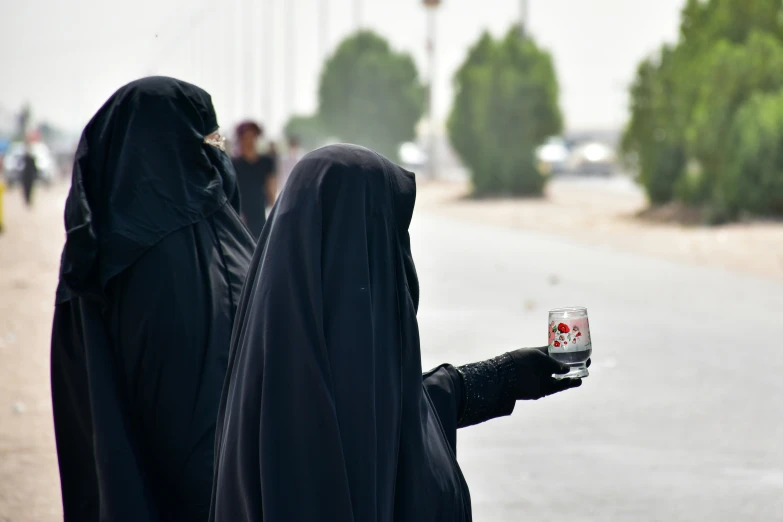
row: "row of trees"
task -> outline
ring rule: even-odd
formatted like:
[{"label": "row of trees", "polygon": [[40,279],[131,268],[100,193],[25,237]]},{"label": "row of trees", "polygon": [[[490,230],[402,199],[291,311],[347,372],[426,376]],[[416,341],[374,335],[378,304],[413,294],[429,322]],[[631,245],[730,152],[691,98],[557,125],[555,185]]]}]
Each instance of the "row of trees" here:
[{"label": "row of trees", "polygon": [[[479,195],[502,194],[540,194],[544,181],[536,166],[535,147],[549,137],[562,131],[562,119],[558,106],[558,88],[551,57],[536,46],[532,39],[519,37],[519,27],[513,27],[503,39],[496,40],[485,32],[474,46],[454,78],[456,96],[448,124],[449,138],[454,148],[471,172],[475,191]],[[395,52],[384,39],[371,32],[363,31],[343,41],[326,63],[320,79],[318,112],[314,115],[292,117],[284,132],[298,136],[306,147],[315,147],[327,136],[367,146],[395,159],[400,143],[415,139],[415,129],[426,108],[426,88],[420,81],[413,59],[407,54]]]},{"label": "row of trees", "polygon": [[660,204],[676,201],[704,207],[708,220],[718,222],[738,218],[744,213],[783,216],[783,9],[779,0],[689,0],[683,10],[678,44],[663,47],[658,55],[641,63],[631,90],[631,119],[623,138],[622,149],[627,160],[638,169],[641,181],[653,203]]},{"label": "row of trees", "polygon": [[[620,144],[625,161],[634,168],[653,205],[677,201],[704,208],[711,222],[735,219],[745,213],[783,216],[783,9],[779,0],[688,0],[683,10],[679,41],[640,63],[631,91],[630,121]],[[546,182],[537,169],[535,150],[547,137],[562,132],[562,119],[558,106],[558,85],[551,57],[529,37],[521,38],[515,26],[503,38],[495,39],[485,32],[470,50],[454,78],[455,96],[447,127],[451,144],[471,173],[475,194],[538,195]],[[344,41],[324,66],[319,89],[319,114],[291,119],[287,129],[312,146],[325,136],[364,144],[394,158],[400,143],[414,138],[416,125],[426,109],[425,87],[420,81],[411,56],[393,51],[385,40],[370,32],[360,32]]]}]

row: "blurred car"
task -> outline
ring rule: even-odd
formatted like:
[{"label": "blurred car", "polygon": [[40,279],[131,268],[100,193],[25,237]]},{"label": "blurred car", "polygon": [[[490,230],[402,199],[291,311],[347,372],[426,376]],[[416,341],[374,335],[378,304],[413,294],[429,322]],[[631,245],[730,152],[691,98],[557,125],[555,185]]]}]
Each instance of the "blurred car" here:
[{"label": "blurred car", "polygon": [[565,140],[559,137],[550,137],[544,144],[537,148],[536,155],[540,171],[545,175],[552,174],[558,174],[566,172],[568,169],[569,149]]},{"label": "blurred car", "polygon": [[[24,166],[25,144],[20,142],[16,142],[10,145],[3,159],[3,170],[5,179],[8,186],[12,186],[21,181],[21,174]],[[47,185],[52,182],[55,176],[57,169],[57,165],[55,160],[48,147],[44,143],[36,142],[30,145],[32,154],[35,159],[39,174],[38,179]]]},{"label": "blurred car", "polygon": [[568,161],[570,170],[577,174],[590,175],[598,175],[607,176],[612,174],[615,170],[615,151],[609,146],[599,142],[587,142],[576,146],[570,156]]},{"label": "blurred car", "polygon": [[401,164],[406,167],[414,169],[427,166],[428,162],[428,155],[424,152],[420,146],[412,142],[406,142],[401,145],[399,149],[399,156]]}]

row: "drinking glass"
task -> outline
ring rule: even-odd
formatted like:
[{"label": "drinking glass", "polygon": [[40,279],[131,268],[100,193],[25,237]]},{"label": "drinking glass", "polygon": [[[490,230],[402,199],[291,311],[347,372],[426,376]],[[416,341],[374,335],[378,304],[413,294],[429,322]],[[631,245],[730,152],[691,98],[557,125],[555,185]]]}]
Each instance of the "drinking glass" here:
[{"label": "drinking glass", "polygon": [[567,365],[572,369],[566,374],[554,374],[555,379],[578,378],[588,377],[589,373],[586,364],[591,355],[592,351],[587,309],[583,307],[569,307],[550,310],[549,315],[549,340],[548,351],[550,356],[559,362]]}]

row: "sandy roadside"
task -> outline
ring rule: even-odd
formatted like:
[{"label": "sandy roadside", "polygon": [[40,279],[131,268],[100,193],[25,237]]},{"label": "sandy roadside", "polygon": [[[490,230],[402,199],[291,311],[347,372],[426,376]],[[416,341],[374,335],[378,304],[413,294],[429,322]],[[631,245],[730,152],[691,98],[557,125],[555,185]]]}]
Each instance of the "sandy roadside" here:
[{"label": "sandy roadside", "polygon": [[62,205],[68,188],[64,184],[37,191],[35,205],[31,210],[24,208],[19,190],[7,192],[4,199],[5,232],[0,235],[0,522],[45,522],[62,520],[59,481],[52,420],[49,375],[49,344],[60,251],[64,237],[62,221]]},{"label": "sandy roadside", "polygon": [[618,184],[615,191],[605,184],[564,180],[550,183],[543,199],[515,200],[490,200],[478,201],[465,199],[469,189],[467,182],[420,182],[417,203],[417,210],[457,219],[481,222],[566,237],[577,241],[691,264],[713,266],[760,277],[783,280],[783,223],[765,223],[737,224],[719,227],[689,227],[646,222],[634,217],[636,213],[646,207],[645,197],[640,191]]}]

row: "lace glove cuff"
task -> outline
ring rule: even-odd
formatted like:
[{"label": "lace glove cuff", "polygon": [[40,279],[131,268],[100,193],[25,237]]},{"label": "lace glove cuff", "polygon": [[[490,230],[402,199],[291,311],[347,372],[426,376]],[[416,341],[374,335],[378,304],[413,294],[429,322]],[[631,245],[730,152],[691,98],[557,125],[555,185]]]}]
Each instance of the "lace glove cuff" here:
[{"label": "lace glove cuff", "polygon": [[458,424],[460,428],[481,423],[494,418],[509,415],[513,412],[516,403],[517,371],[514,361],[508,353],[491,359],[462,366],[456,368],[463,381],[463,401]]}]

